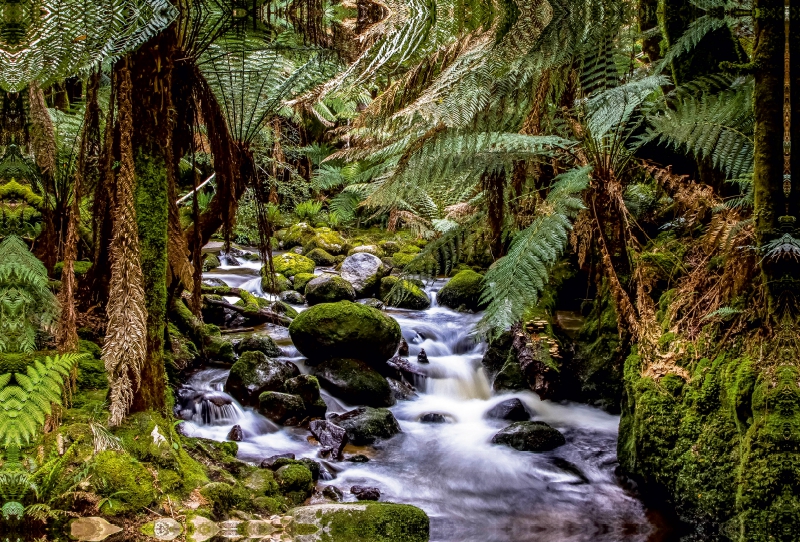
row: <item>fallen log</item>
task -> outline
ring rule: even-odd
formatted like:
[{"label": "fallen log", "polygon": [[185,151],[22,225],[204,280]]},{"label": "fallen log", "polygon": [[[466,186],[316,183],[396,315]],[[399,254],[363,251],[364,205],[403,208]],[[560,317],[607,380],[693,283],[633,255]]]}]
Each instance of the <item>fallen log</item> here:
[{"label": "fallen log", "polygon": [[264,308],[256,308],[250,304],[243,306],[235,305],[223,300],[218,300],[207,297],[203,297],[203,301],[210,305],[222,307],[244,315],[249,319],[252,319],[262,323],[269,323],[282,326],[287,327],[291,324],[292,319]]}]

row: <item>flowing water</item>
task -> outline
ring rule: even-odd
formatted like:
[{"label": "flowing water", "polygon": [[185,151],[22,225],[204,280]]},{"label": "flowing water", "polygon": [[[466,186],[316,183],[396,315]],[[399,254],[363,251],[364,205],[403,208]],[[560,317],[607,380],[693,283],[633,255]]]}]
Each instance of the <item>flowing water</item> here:
[{"label": "flowing water", "polygon": [[[381,500],[413,504],[423,508],[431,518],[431,541],[461,542],[662,540],[661,536],[649,519],[642,504],[623,490],[615,476],[618,417],[587,406],[543,401],[530,392],[495,395],[480,363],[486,344],[476,343],[470,336],[479,315],[458,313],[436,305],[435,294],[444,281],[438,281],[427,289],[435,301],[426,311],[387,310],[399,323],[410,348],[410,360],[416,365],[416,354],[424,347],[431,364],[418,366],[429,376],[417,381],[418,399],[400,402],[391,409],[399,422],[403,433],[372,448],[346,448],[345,453],[365,453],[371,461],[364,463],[322,461],[326,471],[319,485],[333,484],[343,490],[347,500],[355,500],[347,491],[356,484],[380,487]],[[309,431],[299,428],[282,428],[248,408],[243,408],[223,392],[227,369],[206,369],[193,374],[181,392],[199,397],[194,410],[182,411],[187,431],[193,436],[224,440],[234,423],[244,428],[245,440],[239,443],[239,458],[256,463],[267,457],[286,452],[319,460],[316,446],[308,442]],[[513,397],[521,399],[538,419],[562,431],[568,444],[547,453],[529,453],[491,444],[492,435],[510,422],[487,419],[485,413],[500,401]],[[209,274],[233,285],[257,286],[257,280],[245,278],[256,271],[254,264],[236,270],[224,267]],[[305,370],[302,357],[292,345],[285,328],[263,328],[256,332],[269,332],[282,347],[286,358]],[[429,424],[418,421],[426,413],[442,413],[449,423]],[[330,411],[341,412],[351,407],[323,393]]]}]

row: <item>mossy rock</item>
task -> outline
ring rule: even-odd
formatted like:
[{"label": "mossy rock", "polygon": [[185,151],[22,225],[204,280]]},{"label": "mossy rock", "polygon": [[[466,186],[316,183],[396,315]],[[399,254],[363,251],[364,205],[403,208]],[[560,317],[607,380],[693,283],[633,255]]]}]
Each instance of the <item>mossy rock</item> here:
[{"label": "mossy rock", "polygon": [[358,253],[368,253],[376,256],[380,258],[384,257],[386,255],[384,251],[377,245],[361,245],[355,247],[348,252],[348,256]]},{"label": "mossy rock", "polygon": [[108,382],[107,375],[103,361],[92,357],[85,357],[78,362],[77,383],[79,389],[84,390],[96,390],[108,388]]},{"label": "mossy rock", "polygon": [[222,516],[227,512],[233,510],[240,510],[250,508],[250,493],[245,487],[219,482],[211,482],[200,489],[200,494],[212,504],[214,512],[217,516]]},{"label": "mossy rock", "polygon": [[404,268],[412,262],[416,256],[416,254],[405,253],[403,252],[399,252],[390,257],[393,264],[393,267]]},{"label": "mossy rock", "polygon": [[456,309],[464,308],[468,310],[476,311],[486,309],[486,304],[481,302],[480,298],[483,290],[483,275],[477,273],[471,270],[465,270],[460,272],[447,282],[443,288],[437,293],[437,302],[441,305]]},{"label": "mossy rock", "polygon": [[92,482],[98,494],[106,498],[102,505],[100,510],[103,514],[112,515],[141,512],[155,500],[156,496],[152,474],[140,463],[129,454],[123,452],[105,451],[96,455],[91,463]]},{"label": "mossy rock", "polygon": [[410,280],[400,278],[393,276],[381,278],[380,291],[380,298],[388,305],[406,309],[417,310],[423,310],[429,308],[431,303],[430,299],[424,291],[415,283]]},{"label": "mossy rock", "polygon": [[250,491],[255,496],[275,496],[279,495],[279,486],[275,479],[273,472],[267,469],[256,469],[243,480],[244,487]]},{"label": "mossy rock", "polygon": [[498,392],[505,391],[519,391],[529,389],[528,383],[518,361],[515,356],[513,350],[509,350],[506,360],[499,372],[495,376],[493,382],[493,389]]},{"label": "mossy rock", "polygon": [[361,407],[342,414],[334,414],[329,417],[330,421],[344,429],[351,443],[358,446],[365,445],[371,445],[380,440],[388,439],[400,433],[401,431],[399,424],[390,410],[383,408]]},{"label": "mossy rock", "polygon": [[203,271],[208,271],[220,267],[221,263],[218,256],[212,253],[206,253],[203,259]]},{"label": "mossy rock", "polygon": [[[92,262],[84,261],[73,261],[73,270],[75,275],[78,276],[84,275],[88,272],[92,265]],[[62,275],[64,262],[58,262],[54,265],[53,272],[56,277]]]},{"label": "mossy rock", "polygon": [[312,404],[320,399],[320,386],[316,377],[305,374],[301,374],[293,378],[289,379],[285,382],[285,392],[300,396],[304,403],[308,404]]},{"label": "mossy rock", "polygon": [[292,226],[287,230],[286,230],[281,239],[284,248],[289,249],[298,246],[304,246],[310,239],[316,235],[316,232],[312,226],[307,223],[302,222]]},{"label": "mossy rock", "polygon": [[262,273],[261,286],[263,291],[269,293],[278,294],[284,291],[293,290],[291,281],[283,275],[279,273],[273,274],[272,282],[268,276],[264,275],[266,267],[262,267]]},{"label": "mossy rock", "polygon": [[267,335],[253,335],[243,339],[235,345],[235,352],[240,355],[249,351],[255,351],[263,353],[266,356],[272,358],[276,358],[282,355],[282,351],[271,337]]},{"label": "mossy rock", "polygon": [[332,303],[340,301],[355,301],[356,294],[351,284],[338,275],[330,274],[324,274],[317,277],[307,283],[305,289],[306,302],[311,306],[323,303]]},{"label": "mossy rock", "polygon": [[392,256],[398,252],[402,249],[402,245],[399,241],[387,240],[378,243],[378,245],[383,251],[386,256]]},{"label": "mossy rock", "polygon": [[345,254],[347,253],[349,246],[346,240],[339,233],[327,228],[319,228],[316,234],[303,244],[305,253],[309,253],[315,249],[319,248],[334,256]]},{"label": "mossy rock", "polygon": [[288,499],[296,504],[301,503],[311,496],[314,486],[314,481],[311,471],[303,465],[299,464],[291,464],[280,467],[275,473],[275,477],[283,493]]},{"label": "mossy rock", "polygon": [[279,424],[286,424],[287,421],[294,420],[293,426],[305,417],[305,405],[302,399],[298,395],[269,391],[262,393],[259,397],[259,411],[267,418]]},{"label": "mossy rock", "polygon": [[321,248],[315,248],[309,252],[308,251],[307,257],[312,260],[317,266],[328,267],[334,266],[336,264],[336,260],[335,256],[329,253]]},{"label": "mossy rock", "polygon": [[102,348],[97,344],[91,341],[87,340],[79,340],[78,349],[79,353],[88,353],[93,357],[97,359],[101,359],[102,355]]},{"label": "mossy rock", "polygon": [[287,303],[281,300],[276,300],[269,305],[269,309],[274,313],[283,315],[289,318],[293,319],[299,314],[297,310],[293,307]]},{"label": "mossy rock", "polygon": [[293,285],[295,290],[301,293],[301,294],[305,294],[305,289],[307,284],[318,275],[311,273],[300,273],[295,275]]},{"label": "mossy rock", "polygon": [[566,443],[564,436],[557,430],[542,422],[523,421],[513,423],[496,434],[492,439],[492,443],[504,445],[521,451],[536,452],[542,452],[551,450],[563,445]]},{"label": "mossy rock", "polygon": [[257,497],[253,499],[253,506],[255,510],[263,514],[272,515],[278,514],[284,512],[287,508],[282,498],[270,497]]},{"label": "mossy rock", "polygon": [[409,244],[402,246],[399,251],[399,253],[409,254],[413,254],[415,255],[421,252],[421,248],[418,246],[410,244]]},{"label": "mossy rock", "polygon": [[347,301],[342,301],[337,303],[325,303],[314,306],[299,314],[290,325],[289,330],[293,343],[303,355],[311,360],[318,361],[338,357],[347,357],[360,359],[379,366],[394,355],[400,342],[401,336],[400,326],[394,319],[373,308]]},{"label": "mossy rock", "polygon": [[357,359],[341,358],[335,358],[321,363],[312,367],[312,372],[319,380],[322,386],[333,395],[351,404],[364,405],[375,407],[384,407],[393,405],[395,401],[391,388],[385,377],[365,363]]},{"label": "mossy rock", "polygon": [[429,541],[430,522],[424,511],[410,504],[376,503],[354,503],[324,504],[300,507],[293,510],[292,534],[296,537],[303,535],[316,535],[318,539],[327,542],[425,542]]},{"label": "mossy rock", "polygon": [[268,357],[261,352],[251,351],[245,353],[233,364],[225,385],[225,391],[245,405],[258,406],[259,396],[266,391],[284,391],[284,381],[295,376],[295,368],[284,362]]},{"label": "mossy rock", "polygon": [[292,277],[300,273],[313,273],[316,264],[313,260],[305,256],[296,254],[292,252],[286,252],[273,259],[273,265],[275,272],[283,275],[287,277]]}]

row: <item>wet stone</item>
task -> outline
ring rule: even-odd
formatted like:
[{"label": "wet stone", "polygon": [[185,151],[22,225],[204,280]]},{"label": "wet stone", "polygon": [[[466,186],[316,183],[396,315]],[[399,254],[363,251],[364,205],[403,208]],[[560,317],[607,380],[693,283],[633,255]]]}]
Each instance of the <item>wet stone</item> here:
[{"label": "wet stone", "polygon": [[344,497],[343,492],[338,488],[334,486],[325,486],[322,491],[322,495],[326,498],[338,502],[342,501]]},{"label": "wet stone", "polygon": [[280,459],[288,459],[295,460],[295,453],[285,453],[268,457],[261,461],[260,466],[262,468],[272,469],[276,461]]},{"label": "wet stone", "polygon": [[420,417],[420,423],[436,424],[440,424],[447,423],[447,419],[444,415],[437,413],[427,413]]},{"label": "wet stone", "polygon": [[501,402],[496,405],[486,413],[486,418],[491,418],[512,421],[530,421],[531,415],[524,403],[519,398],[513,398]]},{"label": "wet stone", "polygon": [[340,458],[344,447],[348,441],[348,438],[345,430],[337,425],[326,420],[316,420],[310,423],[310,429],[315,438],[319,441],[322,447],[321,454],[324,456],[329,455],[334,458]]},{"label": "wet stone", "polygon": [[380,497],[380,491],[378,488],[355,485],[350,488],[350,493],[352,494],[359,500],[378,501]]},{"label": "wet stone", "polygon": [[240,442],[244,440],[244,434],[243,430],[240,425],[234,425],[231,429],[226,438],[231,441]]},{"label": "wet stone", "polygon": [[418,363],[425,364],[429,363],[429,361],[426,353],[424,349],[421,349],[418,355],[417,360],[418,358]]}]

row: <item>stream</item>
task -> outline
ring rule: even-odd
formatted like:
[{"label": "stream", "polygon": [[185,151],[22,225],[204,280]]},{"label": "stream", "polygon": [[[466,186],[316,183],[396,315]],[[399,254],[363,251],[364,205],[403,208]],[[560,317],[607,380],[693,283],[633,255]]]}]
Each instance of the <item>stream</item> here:
[{"label": "stream", "polygon": [[[643,506],[620,486],[615,475],[618,417],[589,406],[542,401],[532,392],[494,394],[480,362],[487,345],[473,341],[471,334],[480,315],[459,313],[436,305],[435,294],[445,281],[437,280],[426,289],[434,303],[425,311],[385,310],[398,321],[410,349],[410,360],[415,363],[417,353],[424,347],[431,364],[425,367],[429,377],[417,382],[418,399],[399,402],[391,409],[403,429],[401,434],[370,449],[348,445],[344,455],[359,453],[371,457],[368,463],[322,461],[324,469],[318,488],[332,483],[344,492],[346,501],[355,501],[348,488],[355,484],[379,487],[382,500],[419,505],[431,517],[431,540],[439,542],[594,541],[653,541],[666,539]],[[239,459],[257,464],[266,457],[286,453],[318,460],[318,447],[308,442],[308,429],[278,426],[251,408],[244,408],[222,391],[229,370],[209,367],[193,374],[184,385],[208,397],[193,413],[184,413],[184,429],[192,436],[224,441],[234,423],[242,427],[245,437],[239,444]],[[485,418],[486,412],[501,401],[514,397],[521,399],[533,414],[533,419],[546,422],[565,434],[567,444],[547,453],[529,453],[491,444],[491,437],[510,422]],[[204,275],[261,295],[256,261],[237,267],[223,266]],[[292,346],[287,329],[261,325],[254,333],[269,333],[282,348],[284,357],[306,372],[301,354]],[[322,392],[330,412],[344,412],[352,407]],[[426,413],[444,414],[448,422],[440,424],[423,423],[418,420]]]}]

